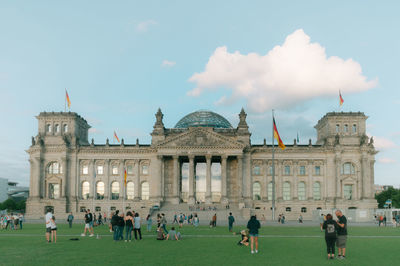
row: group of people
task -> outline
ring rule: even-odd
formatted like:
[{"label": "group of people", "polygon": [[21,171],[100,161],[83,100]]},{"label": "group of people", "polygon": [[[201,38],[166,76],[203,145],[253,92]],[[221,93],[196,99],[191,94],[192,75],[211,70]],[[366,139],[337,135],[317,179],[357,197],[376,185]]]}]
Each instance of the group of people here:
[{"label": "group of people", "polygon": [[20,230],[23,228],[24,216],[22,213],[12,213],[8,214],[2,214],[0,217],[0,225],[2,230],[9,230],[7,229],[14,230]]},{"label": "group of people", "polygon": [[339,209],[335,213],[337,220],[334,220],[332,214],[328,214],[325,216],[321,214],[321,217],[325,218],[322,224],[322,230],[325,230],[325,238],[327,249],[328,259],[335,259],[335,244],[337,245],[338,251],[338,259],[345,259],[346,252],[347,232],[347,219]]},{"label": "group of people", "polygon": [[[387,226],[387,219],[386,215],[375,215],[375,220],[379,227],[382,226]],[[392,221],[392,225],[393,227],[397,227],[400,226],[400,215],[398,214],[394,216],[393,215]]]},{"label": "group of people", "polygon": [[116,241],[124,240],[123,234],[125,230],[125,242],[131,242],[132,238],[132,230],[134,233],[135,239],[138,240],[138,235],[140,240],[142,240],[141,227],[141,219],[138,212],[132,211],[128,211],[125,216],[123,212],[119,213],[119,209],[116,212],[112,214],[111,220],[110,225],[111,223],[111,230],[113,233],[113,240]]},{"label": "group of people", "polygon": [[[178,216],[176,212],[174,215],[174,218],[172,224],[179,224],[179,227],[182,228],[183,224],[190,224],[195,226],[196,227],[200,226],[199,225],[199,218],[197,214],[195,212],[194,214],[192,213],[188,215],[181,213]],[[157,220],[161,220],[161,219],[164,214],[158,214],[157,216]]]}]

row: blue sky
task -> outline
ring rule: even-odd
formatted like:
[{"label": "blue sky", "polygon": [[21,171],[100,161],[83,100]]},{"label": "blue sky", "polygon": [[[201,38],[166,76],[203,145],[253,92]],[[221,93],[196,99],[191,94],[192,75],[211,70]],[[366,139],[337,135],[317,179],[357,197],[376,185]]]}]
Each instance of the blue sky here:
[{"label": "blue sky", "polygon": [[[173,127],[182,116],[199,109],[210,109],[224,116],[236,127],[241,106],[247,111],[253,143],[262,143],[263,138],[271,139],[271,109],[275,108],[278,126],[284,142],[292,143],[298,131],[303,144],[317,137],[313,126],[327,112],[339,110],[337,88],[341,88],[345,101],[342,111],[362,111],[369,116],[367,130],[369,135],[374,136],[378,150],[375,177],[377,184],[400,185],[396,171],[400,165],[400,125],[396,123],[400,102],[398,70],[400,39],[398,32],[400,22],[398,1],[202,1],[113,1],[27,1],[1,1],[0,6],[0,139],[0,176],[27,185],[29,181],[29,165],[26,150],[30,144],[30,137],[37,134],[37,120],[33,117],[43,111],[62,111],[64,107],[64,89],[67,88],[72,102],[71,110],[86,118],[92,127],[89,138],[94,138],[96,143],[104,143],[106,138],[111,138],[114,130],[128,143],[134,143],[137,137],[141,143],[150,143],[150,135],[158,106],[163,110],[165,127]],[[281,54],[290,55],[283,60]],[[227,65],[233,69],[226,72]]]}]

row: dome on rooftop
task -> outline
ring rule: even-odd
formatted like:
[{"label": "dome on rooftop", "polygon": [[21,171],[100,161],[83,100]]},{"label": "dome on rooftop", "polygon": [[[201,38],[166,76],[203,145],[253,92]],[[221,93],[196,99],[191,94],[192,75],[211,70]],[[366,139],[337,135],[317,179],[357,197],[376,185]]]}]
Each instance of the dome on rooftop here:
[{"label": "dome on rooftop", "polygon": [[231,124],[229,123],[227,119],[226,119],[220,115],[211,111],[205,110],[200,110],[195,112],[194,112],[187,115],[182,118],[175,126],[175,128],[201,127],[226,128],[232,128]]}]

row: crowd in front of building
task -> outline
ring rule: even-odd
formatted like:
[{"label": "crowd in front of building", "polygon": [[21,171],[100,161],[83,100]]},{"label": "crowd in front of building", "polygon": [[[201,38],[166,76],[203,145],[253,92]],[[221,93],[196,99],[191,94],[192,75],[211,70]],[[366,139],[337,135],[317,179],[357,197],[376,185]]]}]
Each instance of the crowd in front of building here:
[{"label": "crowd in front of building", "polygon": [[0,221],[1,229],[4,230],[21,230],[23,229],[24,215],[21,213],[8,213],[6,214],[2,214],[0,217]]}]

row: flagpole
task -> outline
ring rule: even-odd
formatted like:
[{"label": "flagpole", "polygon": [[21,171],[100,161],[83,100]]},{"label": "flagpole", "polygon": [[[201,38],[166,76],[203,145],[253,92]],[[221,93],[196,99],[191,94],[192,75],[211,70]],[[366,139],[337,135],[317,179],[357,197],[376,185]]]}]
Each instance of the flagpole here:
[{"label": "flagpole", "polygon": [[274,110],[272,109],[272,147],[272,220],[275,221],[275,173],[274,152],[275,152],[274,149]]}]

